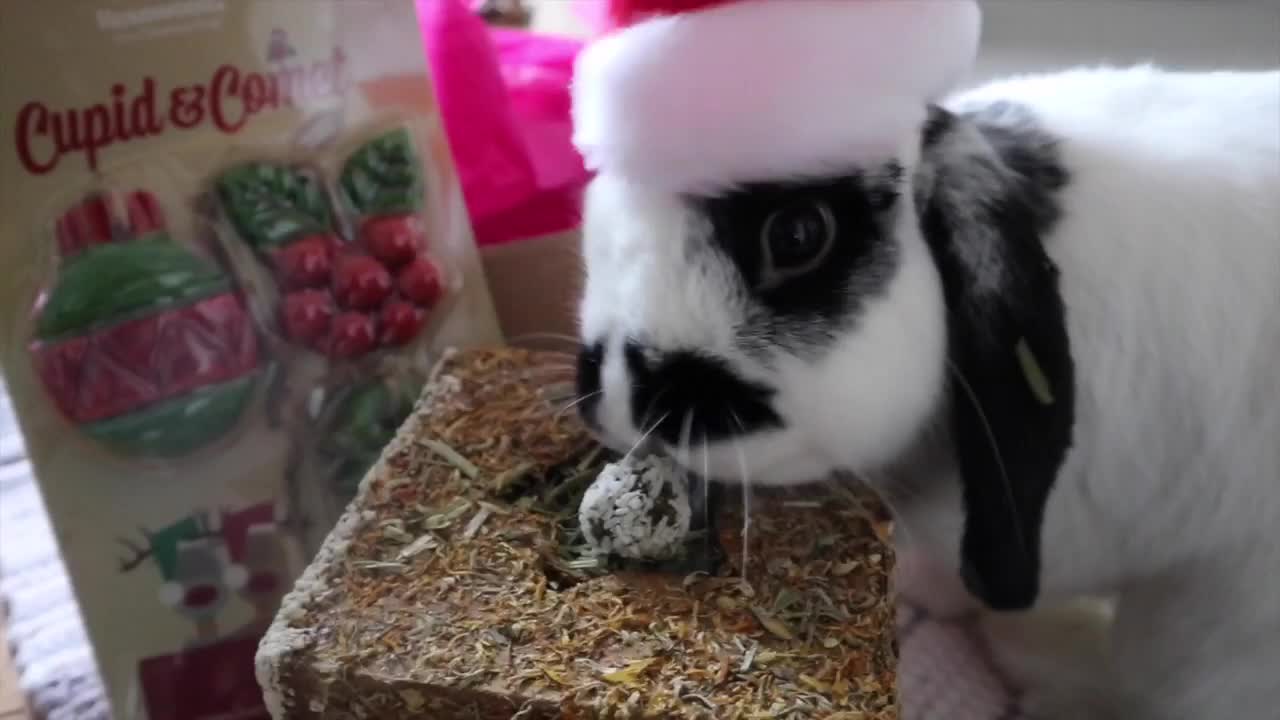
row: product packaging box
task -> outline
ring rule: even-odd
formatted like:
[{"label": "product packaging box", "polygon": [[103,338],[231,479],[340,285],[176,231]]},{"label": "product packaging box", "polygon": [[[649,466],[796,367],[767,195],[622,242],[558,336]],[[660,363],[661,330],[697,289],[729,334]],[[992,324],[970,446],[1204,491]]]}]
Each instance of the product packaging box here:
[{"label": "product packaging box", "polygon": [[0,268],[0,353],[6,380],[118,720],[228,720],[266,717],[252,664],[258,641],[281,599],[345,506],[360,479],[405,417],[442,348],[493,344],[503,339],[439,117],[412,0],[62,0],[7,4],[0,27],[0,123]]}]

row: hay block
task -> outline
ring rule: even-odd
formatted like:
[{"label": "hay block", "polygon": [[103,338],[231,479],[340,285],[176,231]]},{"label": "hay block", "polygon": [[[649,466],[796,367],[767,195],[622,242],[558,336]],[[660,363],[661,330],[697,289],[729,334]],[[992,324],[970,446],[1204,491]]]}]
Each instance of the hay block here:
[{"label": "hay block", "polygon": [[285,602],[258,650],[258,675],[276,720],[339,718],[495,720],[569,718],[823,718],[831,720],[890,720],[898,717],[887,520],[878,504],[856,488],[841,486],[753,495],[744,544],[741,502],[723,504],[715,528],[725,561],[711,573],[673,573],[644,568],[595,566],[574,555],[574,503],[607,454],[592,441],[573,413],[546,391],[570,364],[563,355],[500,347],[455,354],[443,361],[414,412],[364,482],[356,498]]}]

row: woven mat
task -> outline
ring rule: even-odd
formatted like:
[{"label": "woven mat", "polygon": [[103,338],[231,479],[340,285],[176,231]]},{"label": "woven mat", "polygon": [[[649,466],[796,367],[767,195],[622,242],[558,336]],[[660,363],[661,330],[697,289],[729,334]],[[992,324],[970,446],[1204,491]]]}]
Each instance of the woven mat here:
[{"label": "woven mat", "polygon": [[109,717],[102,686],[73,594],[41,499],[32,474],[6,392],[0,384],[0,606],[6,611],[10,648],[19,678],[35,716],[45,720],[104,720]]},{"label": "woven mat", "polygon": [[[21,683],[39,720],[108,720],[109,716],[101,683],[72,591],[23,447],[6,393],[0,384],[0,604],[8,610],[10,644]],[[1001,681],[988,662],[982,644],[971,625],[940,622],[914,607],[899,605],[898,621],[901,656],[900,676],[905,720],[1023,720],[1015,695]]]}]

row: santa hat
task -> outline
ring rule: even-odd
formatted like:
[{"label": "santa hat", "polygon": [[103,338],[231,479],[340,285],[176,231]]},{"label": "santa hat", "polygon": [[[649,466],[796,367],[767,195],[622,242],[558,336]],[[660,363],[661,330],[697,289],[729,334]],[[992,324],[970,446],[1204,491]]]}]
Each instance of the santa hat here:
[{"label": "santa hat", "polygon": [[676,191],[710,189],[745,182],[811,175],[848,169],[853,164],[889,160],[920,130],[928,104],[953,88],[973,65],[980,35],[981,15],[975,0],[609,0],[612,28],[585,48],[577,60],[573,90],[574,140],[589,169]]}]

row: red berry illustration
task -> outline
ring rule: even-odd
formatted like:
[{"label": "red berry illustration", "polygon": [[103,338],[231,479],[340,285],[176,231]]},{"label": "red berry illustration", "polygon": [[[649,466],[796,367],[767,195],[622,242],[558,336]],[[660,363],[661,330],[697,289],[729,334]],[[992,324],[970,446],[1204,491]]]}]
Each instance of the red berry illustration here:
[{"label": "red berry illustration", "polygon": [[249,161],[223,171],[216,180],[216,198],[223,215],[256,258],[271,266],[281,305],[275,312],[282,337],[333,358],[354,359],[384,348],[402,347],[423,334],[433,311],[449,291],[451,271],[428,256],[430,238],[425,217],[429,186],[411,129],[396,128],[365,143],[345,157],[336,175],[330,176],[323,167],[304,163]]},{"label": "red berry illustration", "polygon": [[182,604],[186,607],[192,609],[198,609],[211,605],[217,600],[220,595],[220,591],[217,586],[209,584],[198,584],[190,586],[186,589],[183,595]]},{"label": "red berry illustration", "polygon": [[371,218],[364,223],[360,233],[362,242],[372,255],[391,268],[396,268],[414,259],[419,249],[425,246],[425,231],[421,219],[416,215],[391,215]]},{"label": "red berry illustration", "polygon": [[305,289],[287,294],[283,302],[283,323],[288,337],[295,341],[306,344],[312,344],[328,335],[331,321],[335,312],[331,296],[325,290]]},{"label": "red berry illustration", "polygon": [[126,206],[129,229],[132,237],[139,237],[165,229],[165,217],[157,199],[152,193],[144,191],[136,191],[126,195]]},{"label": "red berry illustration", "polygon": [[392,292],[392,279],[386,268],[372,257],[355,253],[339,257],[333,279],[334,292],[341,307],[362,310],[376,309]]},{"label": "red berry illustration", "polygon": [[435,305],[443,294],[443,287],[440,273],[436,265],[426,258],[419,257],[406,266],[399,272],[397,280],[400,292],[407,298],[421,307],[430,308]]},{"label": "red berry illustration", "polygon": [[275,251],[274,258],[278,275],[286,289],[314,288],[327,286],[331,278],[335,241],[330,235],[313,235],[293,242]]},{"label": "red berry illustration", "polygon": [[64,258],[69,258],[94,245],[110,243],[112,239],[112,213],[109,196],[101,193],[87,197],[75,206],[66,211],[58,221],[56,227],[56,237],[59,255]]},{"label": "red berry illustration", "polygon": [[392,300],[383,306],[380,317],[382,334],[382,344],[392,346],[400,346],[408,343],[417,335],[423,326],[426,314],[422,309],[402,300]]},{"label": "red berry illustration", "polygon": [[357,312],[344,312],[336,317],[332,323],[329,344],[329,353],[336,357],[350,359],[366,354],[374,348],[377,340],[375,322],[371,316]]}]

